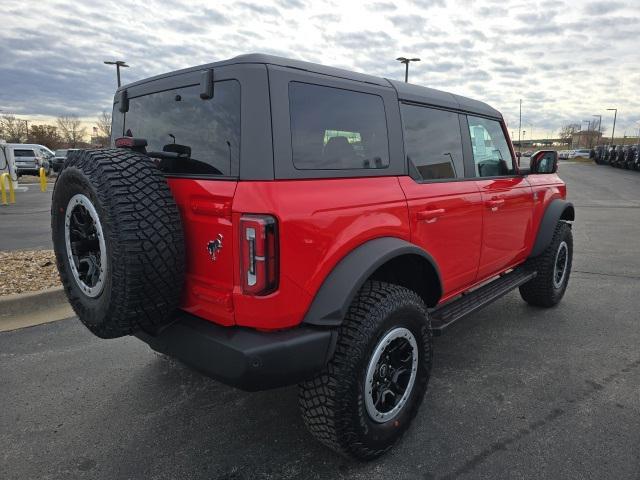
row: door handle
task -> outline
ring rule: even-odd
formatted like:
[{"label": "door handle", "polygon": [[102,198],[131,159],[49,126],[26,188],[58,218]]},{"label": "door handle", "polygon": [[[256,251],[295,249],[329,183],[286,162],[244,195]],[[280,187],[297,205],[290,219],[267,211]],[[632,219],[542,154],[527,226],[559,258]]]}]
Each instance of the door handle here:
[{"label": "door handle", "polygon": [[505,203],[505,199],[493,199],[486,202],[488,206],[491,210],[493,212],[497,211],[501,205],[502,206]]},{"label": "door handle", "polygon": [[418,221],[425,221],[428,223],[434,223],[439,217],[443,216],[446,211],[445,209],[439,208],[441,209],[423,210],[418,212],[417,217]]}]

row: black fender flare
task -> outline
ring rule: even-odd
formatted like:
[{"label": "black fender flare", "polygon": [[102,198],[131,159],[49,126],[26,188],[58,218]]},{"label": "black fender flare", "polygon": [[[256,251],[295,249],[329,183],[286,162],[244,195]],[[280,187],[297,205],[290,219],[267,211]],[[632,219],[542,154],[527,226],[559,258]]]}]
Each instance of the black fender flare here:
[{"label": "black fender flare", "polygon": [[558,221],[562,220],[573,221],[575,218],[575,211],[572,203],[561,199],[555,199],[550,203],[546,209],[540,224],[534,245],[529,256],[530,258],[538,256],[544,252],[551,242]]},{"label": "black fender flare", "polygon": [[393,237],[383,237],[368,241],[356,248],[339,261],[324,281],[315,296],[304,318],[303,323],[320,326],[337,326],[341,324],[355,295],[370,276],[381,266],[396,257],[404,255],[419,255],[429,262],[436,273],[440,290],[437,294],[439,299],[442,293],[442,282],[439,269],[433,258],[424,250],[404,240]]}]

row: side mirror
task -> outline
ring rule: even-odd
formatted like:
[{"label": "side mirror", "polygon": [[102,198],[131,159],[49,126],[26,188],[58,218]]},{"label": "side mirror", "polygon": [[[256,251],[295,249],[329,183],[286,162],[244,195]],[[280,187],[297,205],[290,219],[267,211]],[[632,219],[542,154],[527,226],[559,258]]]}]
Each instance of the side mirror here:
[{"label": "side mirror", "polygon": [[530,163],[530,172],[533,174],[552,174],[557,172],[558,164],[558,155],[556,150],[542,150],[536,152],[531,156]]}]

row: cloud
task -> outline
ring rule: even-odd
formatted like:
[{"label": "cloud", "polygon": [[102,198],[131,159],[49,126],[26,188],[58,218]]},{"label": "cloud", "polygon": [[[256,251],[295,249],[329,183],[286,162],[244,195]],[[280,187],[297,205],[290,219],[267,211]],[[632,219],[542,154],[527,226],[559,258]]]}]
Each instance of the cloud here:
[{"label": "cloud", "polygon": [[622,2],[610,1],[597,1],[595,2],[589,3],[584,6],[584,10],[587,14],[592,15],[604,15],[624,8],[625,6]]},{"label": "cloud", "polygon": [[427,24],[427,19],[419,15],[413,14],[415,15],[396,15],[389,17],[389,19],[393,25],[402,29],[408,34],[418,34],[422,32],[425,28]]},{"label": "cloud", "polygon": [[397,10],[397,6],[395,4],[387,2],[375,2],[369,5],[369,9],[373,11],[386,12],[394,11]]},{"label": "cloud", "polygon": [[352,32],[344,33],[340,32],[333,35],[328,35],[324,38],[333,42],[338,45],[358,51],[370,51],[382,47],[392,46],[396,43],[395,40],[386,33],[382,31],[361,31],[359,32]]},{"label": "cloud", "polygon": [[512,125],[517,116],[518,98],[526,99],[526,121],[534,124],[534,130],[558,129],[563,122],[580,120],[601,112],[604,105],[616,105],[620,110],[618,122],[624,128],[640,117],[640,67],[637,61],[638,0],[590,1],[577,7],[571,0],[541,0],[532,7],[526,0],[364,0],[316,2],[309,0],[229,0],[221,3],[208,0],[103,0],[99,2],[74,2],[70,0],[41,0],[36,10],[23,0],[3,0],[0,40],[0,109],[21,114],[26,118],[74,113],[89,119],[111,105],[115,86],[115,68],[104,65],[103,60],[126,60],[131,67],[121,72],[125,83],[166,72],[229,58],[243,53],[262,52],[351,69],[388,78],[403,79],[404,69],[394,58],[404,54],[419,57],[423,60],[410,66],[410,81],[487,101],[502,112]]},{"label": "cloud", "polygon": [[411,4],[412,4],[420,8],[427,9],[429,9],[433,7],[444,7],[446,4],[445,0],[411,0]]},{"label": "cloud", "polygon": [[286,9],[301,9],[305,7],[307,3],[301,0],[278,0],[277,3],[280,6]]},{"label": "cloud", "polygon": [[495,6],[489,7],[479,7],[476,13],[482,17],[505,17],[508,13],[508,9],[503,7]]},{"label": "cloud", "polygon": [[276,7],[242,1],[237,3],[237,5],[256,14],[261,15],[272,15],[276,16],[279,15],[279,11]]}]

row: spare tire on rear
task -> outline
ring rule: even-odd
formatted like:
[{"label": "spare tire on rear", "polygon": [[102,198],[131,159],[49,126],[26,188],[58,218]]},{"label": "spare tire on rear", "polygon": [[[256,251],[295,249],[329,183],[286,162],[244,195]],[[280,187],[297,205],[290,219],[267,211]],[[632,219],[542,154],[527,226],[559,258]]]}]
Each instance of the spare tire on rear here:
[{"label": "spare tire on rear", "polygon": [[143,154],[123,149],[103,149],[71,152],[55,184],[52,202],[52,234],[58,269],[69,301],[81,321],[96,335],[102,338],[113,338],[135,333],[140,330],[151,332],[169,322],[174,311],[179,305],[184,278],[184,241],[180,213],[164,177],[150,158]]}]

